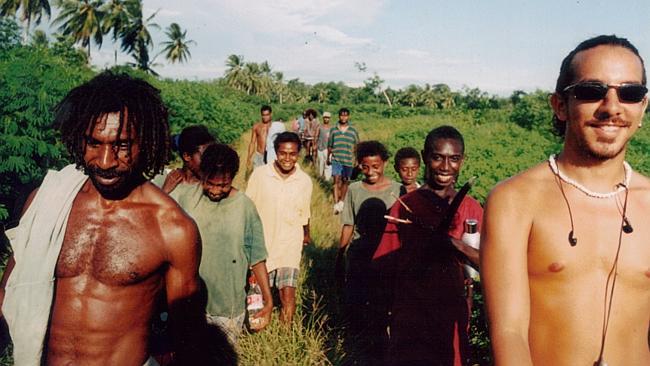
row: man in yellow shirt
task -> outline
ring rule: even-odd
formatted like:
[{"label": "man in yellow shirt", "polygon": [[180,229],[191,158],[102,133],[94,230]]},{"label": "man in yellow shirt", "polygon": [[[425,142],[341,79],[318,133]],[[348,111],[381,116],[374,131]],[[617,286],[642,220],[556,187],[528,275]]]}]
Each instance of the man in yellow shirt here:
[{"label": "man in yellow shirt", "polygon": [[283,132],[278,135],[274,143],[274,148],[277,155],[276,160],[256,168],[250,176],[246,192],[256,206],[263,224],[264,236],[268,254],[267,263],[271,285],[278,288],[282,305],[281,320],[289,325],[295,311],[295,294],[303,245],[310,243],[309,229],[310,207],[312,188],[311,178],[301,169],[297,162],[301,145],[299,136],[292,132]]}]

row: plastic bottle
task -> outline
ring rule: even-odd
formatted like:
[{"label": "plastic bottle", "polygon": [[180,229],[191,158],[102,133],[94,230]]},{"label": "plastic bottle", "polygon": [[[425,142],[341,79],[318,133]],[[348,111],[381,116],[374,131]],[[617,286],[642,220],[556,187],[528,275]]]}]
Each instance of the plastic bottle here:
[{"label": "plastic bottle", "polygon": [[246,307],[248,315],[249,323],[250,328],[254,330],[259,328],[261,324],[262,319],[256,318],[253,317],[262,310],[264,306],[263,298],[261,290],[257,283],[254,275],[249,276],[249,288],[246,299]]},{"label": "plastic bottle", "polygon": [[[479,249],[480,245],[480,234],[478,231],[478,220],[474,219],[466,219],[464,223],[464,232],[461,237],[461,241],[475,249]],[[464,265],[465,271],[467,276],[475,280],[479,279],[479,273],[473,268],[469,265]]]}]

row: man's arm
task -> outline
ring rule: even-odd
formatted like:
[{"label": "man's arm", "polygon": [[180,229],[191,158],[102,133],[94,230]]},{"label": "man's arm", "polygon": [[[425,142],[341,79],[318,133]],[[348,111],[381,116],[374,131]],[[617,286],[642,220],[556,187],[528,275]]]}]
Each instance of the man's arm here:
[{"label": "man's arm", "polygon": [[528,336],[530,316],[530,293],[527,268],[527,247],[532,221],[524,208],[531,205],[528,198],[517,194],[516,182],[508,181],[499,185],[490,193],[486,205],[481,238],[480,257],[482,282],[484,289],[489,322],[492,348],[496,366],[508,365],[519,366],[532,365]]},{"label": "man's arm", "polygon": [[339,249],[335,261],[335,280],[337,287],[342,288],[344,282],[345,272],[345,268],[344,255],[346,247],[348,246],[353,235],[354,229],[354,225],[343,225],[342,227],[339,245]]},{"label": "man's arm", "polygon": [[478,266],[479,264],[479,250],[474,248],[460,240],[450,237],[452,243],[456,249],[466,257],[473,265]]},{"label": "man's arm", "polygon": [[[194,361],[203,352],[199,352],[201,335],[205,329],[205,314],[199,293],[200,289],[198,271],[201,253],[201,242],[198,230],[194,222],[188,217],[184,215],[174,220],[169,220],[168,225],[164,225],[168,267],[165,274],[165,286],[170,317],[170,323],[176,356],[179,363]],[[180,212],[173,215],[182,215]]]},{"label": "man's arm", "polygon": [[303,245],[306,245],[304,246],[311,244],[310,229],[310,225],[308,220],[308,223],[305,225],[303,225]]},{"label": "man's arm", "polygon": [[264,261],[260,261],[252,266],[252,271],[261,290],[264,303],[263,309],[255,315],[255,318],[262,318],[259,328],[254,330],[261,330],[271,323],[271,317],[273,306],[273,302],[269,280],[267,268]]},{"label": "man's arm", "polygon": [[328,139],[327,148],[327,155],[326,162],[329,166],[331,163],[331,159],[333,143],[333,132],[335,131],[331,127]]},{"label": "man's arm", "polygon": [[256,123],[252,126],[251,132],[251,137],[248,148],[247,161],[246,165],[248,170],[252,165],[252,161],[251,159],[253,155],[253,153],[256,148],[257,140],[257,136],[256,129],[258,124]]}]

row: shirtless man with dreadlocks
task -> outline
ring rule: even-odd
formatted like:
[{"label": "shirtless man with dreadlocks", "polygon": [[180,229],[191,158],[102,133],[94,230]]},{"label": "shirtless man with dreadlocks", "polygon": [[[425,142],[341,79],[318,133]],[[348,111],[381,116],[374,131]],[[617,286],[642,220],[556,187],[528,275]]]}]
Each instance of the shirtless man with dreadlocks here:
[{"label": "shirtless man with dreadlocks", "polygon": [[[167,111],[157,90],[145,82],[125,75],[104,72],[88,82],[72,90],[58,106],[55,122],[60,125],[62,141],[76,163],[57,172],[50,171],[39,189],[31,194],[17,232],[11,234],[13,255],[3,276],[0,299],[14,345],[14,361],[22,365],[133,365],[154,364],[147,349],[151,322],[158,296],[166,294],[178,360],[181,364],[188,351],[183,334],[198,333],[196,325],[204,317],[197,295],[199,288],[198,267],[200,255],[200,239],[195,223],[165,194],[146,180],[163,169],[169,155]],[[64,223],[51,229],[49,222]],[[39,240],[47,229],[46,240]]]}]

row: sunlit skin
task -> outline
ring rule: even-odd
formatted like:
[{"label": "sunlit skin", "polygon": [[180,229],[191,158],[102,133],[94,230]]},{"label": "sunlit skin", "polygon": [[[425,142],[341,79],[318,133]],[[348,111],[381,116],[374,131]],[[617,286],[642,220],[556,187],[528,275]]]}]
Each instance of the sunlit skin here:
[{"label": "sunlit skin", "polygon": [[[179,313],[191,309],[181,309],[180,305],[198,292],[198,259],[200,255],[200,238],[194,222],[165,194],[148,182],[140,181],[128,185],[124,197],[116,200],[105,197],[102,191],[114,191],[124,178],[96,176],[84,184],[75,199],[71,209],[61,250],[55,270],[56,288],[45,347],[46,365],[142,365],[148,357],[148,337],[158,295],[165,291],[170,309],[170,319],[180,319]],[[92,131],[87,131],[84,161],[86,166],[98,172],[117,171],[137,171],[140,153],[135,132],[129,136],[124,128],[118,137],[118,117],[116,113],[101,117]],[[3,284],[9,274],[7,270],[3,276]],[[131,150],[124,141],[131,141]],[[28,200],[28,206],[36,192]]]},{"label": "sunlit skin", "polygon": [[[594,198],[559,180],[551,171],[546,161],[528,170],[497,185],[488,197],[484,218],[481,247],[481,275],[485,291],[493,351],[497,365],[593,365],[599,356],[604,315],[608,306],[605,300],[607,278],[614,264],[620,236],[621,244],[616,271],[616,282],[604,350],[604,361],[610,365],[650,365],[648,338],[650,299],[650,228],[642,222],[650,213],[650,180],[634,171],[630,183],[626,214],[633,226],[633,233],[621,233],[623,192],[612,198]],[[595,192],[611,192],[625,179],[623,165],[627,143],[641,124],[648,97],[638,103],[620,102],[615,89],[610,88],[602,101],[578,101],[571,95],[553,95],[550,102],[557,117],[567,122],[565,143],[558,159],[559,169],[568,177]],[[608,84],[641,83],[642,67],[639,58],[627,49],[616,46],[598,46],[578,53],[573,61],[575,81],[595,80]],[[570,206],[577,245],[570,246],[567,236],[572,227],[568,211]],[[566,195],[566,202],[560,190],[560,183]]]},{"label": "sunlit skin", "polygon": [[460,142],[454,139],[439,139],[434,142],[434,147],[425,160],[426,168],[427,169],[426,180],[427,187],[432,190],[441,197],[445,198],[451,201],[456,193],[454,186],[464,160],[464,155],[463,148]]},{"label": "sunlit skin", "polygon": [[364,174],[364,179],[362,183],[367,190],[383,190],[391,183],[390,179],[384,176],[384,171],[386,163],[379,155],[375,155],[362,158],[359,164],[362,174]]},{"label": "sunlit skin", "polygon": [[251,137],[249,144],[248,152],[247,157],[247,169],[250,169],[252,166],[252,157],[255,151],[256,152],[263,155],[266,150],[266,138],[268,134],[269,129],[271,125],[272,117],[272,111],[265,110],[261,112],[261,121],[254,124],[252,128]]},{"label": "sunlit skin", "polygon": [[413,158],[404,158],[399,161],[395,168],[399,175],[403,186],[405,187],[408,193],[416,189],[417,189],[417,179],[419,172],[420,168],[420,164],[419,159]]},{"label": "sunlit skin", "polygon": [[276,151],[276,160],[274,164],[274,167],[279,174],[284,177],[287,177],[292,174],[295,170],[295,165],[298,159],[299,155],[299,145],[296,143],[290,142],[280,143]]}]

